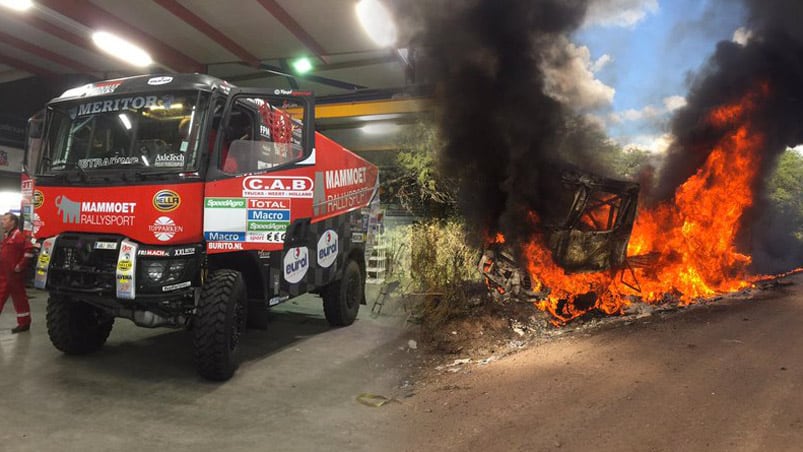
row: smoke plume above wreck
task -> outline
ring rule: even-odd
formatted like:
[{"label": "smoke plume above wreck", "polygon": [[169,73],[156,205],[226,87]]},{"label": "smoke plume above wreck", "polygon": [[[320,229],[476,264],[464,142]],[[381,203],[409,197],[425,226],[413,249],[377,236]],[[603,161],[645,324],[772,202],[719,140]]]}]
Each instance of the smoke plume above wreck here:
[{"label": "smoke plume above wreck", "polygon": [[483,234],[502,232],[513,241],[527,237],[524,220],[529,211],[542,212],[554,200],[553,191],[543,175],[555,172],[560,164],[593,161],[583,156],[582,135],[572,132],[580,118],[545,90],[548,82],[543,69],[545,63],[555,63],[556,49],[568,42],[565,36],[582,24],[587,6],[585,0],[470,0],[426,2],[417,13],[423,25],[419,40],[427,55],[426,73],[434,85],[439,114],[440,128],[445,145],[440,161],[442,172],[460,181],[460,207],[480,241]]},{"label": "smoke plume above wreck", "polygon": [[803,143],[803,32],[798,19],[803,16],[803,4],[798,0],[745,0],[749,13],[749,39],[740,43],[727,41],[720,42],[707,64],[692,80],[686,107],[679,110],[671,122],[675,139],[661,171],[657,187],[652,197],[654,201],[663,201],[671,198],[681,184],[698,171],[722,137],[735,133],[730,123],[715,123],[705,120],[712,110],[734,102],[759,85],[766,87],[766,94],[751,113],[752,132],[762,134],[764,138],[760,151],[761,157],[753,191],[755,195],[753,208],[746,212],[742,221],[742,247],[753,255],[755,272],[776,272],[786,270],[803,262],[803,249],[791,234],[792,226],[783,220],[783,214],[767,208],[764,191],[767,178],[775,167],[779,156],[789,147]]}]

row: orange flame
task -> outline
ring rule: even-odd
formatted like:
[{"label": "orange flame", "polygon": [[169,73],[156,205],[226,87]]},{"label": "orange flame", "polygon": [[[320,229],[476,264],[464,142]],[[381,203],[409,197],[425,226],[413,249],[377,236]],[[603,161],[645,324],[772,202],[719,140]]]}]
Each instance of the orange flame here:
[{"label": "orange flame", "polygon": [[730,130],[713,149],[703,166],[677,190],[673,202],[662,204],[651,210],[641,207],[632,232],[628,248],[629,257],[650,253],[657,255],[656,265],[632,270],[641,292],[617,282],[615,273],[592,273],[568,274],[554,263],[542,236],[536,235],[524,248],[528,269],[533,279],[552,289],[550,295],[536,306],[553,314],[556,324],[564,323],[594,308],[609,314],[620,313],[635,296],[648,303],[660,302],[667,295],[672,295],[685,305],[701,297],[709,297],[718,293],[731,292],[751,285],[746,269],[752,258],[736,251],[734,244],[742,214],[753,202],[752,188],[761,159],[760,152],[765,137],[750,127],[749,117],[769,87],[763,83],[757,90],[746,95],[736,104],[722,106],[711,112],[708,119],[712,125]]}]

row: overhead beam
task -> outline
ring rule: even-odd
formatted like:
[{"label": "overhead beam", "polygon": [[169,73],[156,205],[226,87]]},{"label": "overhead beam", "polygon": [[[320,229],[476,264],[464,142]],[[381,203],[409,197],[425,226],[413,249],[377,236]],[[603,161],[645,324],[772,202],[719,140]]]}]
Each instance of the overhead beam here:
[{"label": "overhead beam", "polygon": [[318,58],[325,63],[328,63],[327,53],[321,45],[285,10],[274,0],[257,0],[261,5],[289,31],[309,50]]},{"label": "overhead beam", "polygon": [[[429,100],[422,98],[411,98],[409,99],[396,99],[377,101],[343,103],[327,104],[317,104],[315,107],[315,119],[328,119],[360,117],[382,115],[391,115],[420,113],[430,110]],[[300,115],[300,110],[288,109],[289,114],[294,115]]]},{"label": "overhead beam", "polygon": [[0,54],[0,63],[29,73],[35,75],[50,78],[56,78],[57,74],[53,72],[17,59],[9,56]]},{"label": "overhead beam", "polygon": [[338,80],[309,74],[301,75],[292,74],[284,70],[281,67],[265,64],[264,63],[259,65],[261,69],[279,76],[288,77],[305,80],[338,88],[352,91],[367,88],[364,86]]},{"label": "overhead beam", "polygon": [[141,30],[127,23],[108,12],[98,7],[86,0],[37,0],[38,4],[88,27],[93,30],[106,30],[122,36],[141,46],[151,53],[156,61],[169,69],[179,72],[201,72],[204,68],[203,64],[173,48]]},{"label": "overhead beam", "polygon": [[65,57],[38,46],[26,41],[17,38],[1,31],[0,32],[0,39],[5,43],[46,60],[52,61],[54,63],[62,65],[83,73],[93,73],[93,69],[81,63]]},{"label": "overhead beam", "polygon": [[[324,72],[333,70],[348,69],[352,69],[358,67],[390,63],[394,63],[398,61],[395,55],[389,55],[385,56],[348,61],[336,63],[330,63],[314,67],[316,72]],[[283,76],[270,72],[261,71],[227,78],[229,81],[234,82],[243,81],[266,78],[278,76]],[[283,64],[281,68],[286,68]]]},{"label": "overhead beam", "polygon": [[255,56],[207,22],[174,0],[152,0],[156,3],[186,23],[205,35],[242,60],[243,63],[253,67],[258,67],[259,63],[259,58]]}]

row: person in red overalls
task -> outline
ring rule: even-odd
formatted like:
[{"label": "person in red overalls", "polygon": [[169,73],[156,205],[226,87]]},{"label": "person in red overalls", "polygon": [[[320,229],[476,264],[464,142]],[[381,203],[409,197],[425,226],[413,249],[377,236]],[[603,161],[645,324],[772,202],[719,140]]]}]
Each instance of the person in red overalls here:
[{"label": "person in red overalls", "polygon": [[14,214],[10,212],[3,215],[0,221],[4,232],[0,254],[0,312],[1,312],[10,294],[17,316],[17,327],[12,329],[12,333],[19,333],[29,330],[31,322],[30,309],[25,287],[25,271],[33,255],[31,242],[19,228],[19,218]]}]

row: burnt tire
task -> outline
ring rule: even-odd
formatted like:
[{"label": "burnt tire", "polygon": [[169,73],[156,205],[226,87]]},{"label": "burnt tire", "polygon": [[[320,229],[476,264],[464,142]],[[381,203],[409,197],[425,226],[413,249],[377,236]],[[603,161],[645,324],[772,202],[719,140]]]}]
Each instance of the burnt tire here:
[{"label": "burnt tire", "polygon": [[241,273],[233,270],[218,270],[211,273],[202,289],[193,324],[195,361],[199,374],[205,378],[217,381],[225,381],[232,377],[238,365],[238,355],[240,339],[246,328],[247,311],[246,288]]},{"label": "burnt tire", "polygon": [[364,293],[364,281],[358,264],[353,260],[348,260],[342,278],[326,286],[322,293],[324,312],[326,318],[330,325],[335,326],[347,326],[352,324],[356,319]]},{"label": "burnt tire", "polygon": [[66,297],[56,296],[50,296],[47,301],[46,322],[49,337],[52,343],[58,350],[71,355],[79,355],[93,352],[101,348],[106,341],[113,327],[114,317],[109,316],[99,309],[87,303],[72,300]]}]

